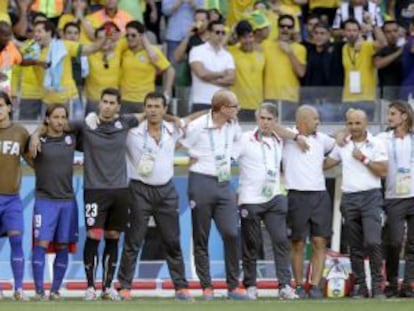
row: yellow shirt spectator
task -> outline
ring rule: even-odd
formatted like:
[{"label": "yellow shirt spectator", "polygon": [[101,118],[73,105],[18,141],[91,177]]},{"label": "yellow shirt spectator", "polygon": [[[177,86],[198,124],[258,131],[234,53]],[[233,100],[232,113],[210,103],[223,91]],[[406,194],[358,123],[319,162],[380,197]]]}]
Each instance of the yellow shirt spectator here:
[{"label": "yellow shirt spectator", "polygon": [[5,13],[8,12],[8,0],[3,0],[1,1],[0,2],[0,11],[1,13]]},{"label": "yellow shirt spectator", "polygon": [[121,73],[120,88],[123,100],[131,102],[136,102],[143,103],[146,94],[155,90],[155,81],[157,73],[165,70],[171,65],[159,48],[155,46],[152,47],[157,56],[157,61],[154,65],[150,60],[147,52],[144,48],[136,53],[129,49],[124,52],[122,56],[121,67]]},{"label": "yellow shirt spectator", "polygon": [[5,12],[0,11],[0,21],[5,21],[7,24],[11,25],[11,20],[9,14]]},{"label": "yellow shirt spectator", "polygon": [[[68,22],[72,22],[76,21],[76,17],[72,14],[68,13],[70,14],[63,14],[60,18],[58,24],[58,29],[59,31],[63,31],[64,27]],[[83,43],[89,43],[91,42],[87,35],[87,34],[83,26],[81,24],[80,29],[81,27],[80,36],[80,42]]]},{"label": "yellow shirt spectator", "polygon": [[[267,10],[266,12],[266,16],[270,22],[270,33],[268,39],[270,41],[275,40],[277,39],[279,35],[279,31],[278,22],[279,14],[278,14],[271,10]],[[295,14],[295,10],[290,7],[285,5],[281,5],[280,10],[281,14],[287,14],[293,16],[295,21],[295,32],[298,33],[300,32],[300,23],[299,19]]]},{"label": "yellow shirt spectator", "polygon": [[89,69],[89,73],[86,79],[85,84],[86,95],[89,100],[95,101],[99,101],[101,94],[102,90],[109,87],[118,88],[121,71],[121,62],[122,50],[121,45],[118,44],[116,48],[112,52],[108,52],[105,63],[103,52],[100,51],[96,53],[92,54],[88,56]]},{"label": "yellow shirt spectator", "polygon": [[38,79],[32,66],[14,66],[12,72],[12,96],[19,96],[24,99],[41,99],[43,95],[43,88],[42,84]]},{"label": "yellow shirt spectator", "polygon": [[[299,100],[299,91],[300,83],[299,79],[295,73],[287,54],[280,49],[278,41],[266,41],[263,46],[266,64],[265,63],[264,85],[264,98],[266,99],[291,101],[297,103]],[[306,64],[306,51],[305,47],[298,43],[294,42],[290,44],[293,50],[300,63]]]},{"label": "yellow shirt spectator", "polygon": [[311,10],[315,8],[335,8],[339,7],[341,1],[339,0],[309,0],[309,7]]},{"label": "yellow shirt spectator", "polygon": [[[78,93],[73,77],[72,72],[72,64],[71,57],[78,57],[79,50],[81,47],[80,43],[76,42],[68,41],[63,41],[64,44],[67,51],[67,55],[63,58],[63,70],[60,85],[63,91],[48,91],[44,90],[44,94],[43,101],[48,104],[55,103],[61,103],[66,104],[72,99],[77,97]],[[36,66],[35,69],[36,74],[39,80],[43,86],[44,74],[45,69],[41,68],[40,66]],[[46,62],[49,49],[49,47],[41,49],[41,54],[39,58],[40,61]]]},{"label": "yellow shirt spectator", "polygon": [[249,52],[244,51],[237,45],[229,48],[229,51],[232,55],[235,63],[236,71],[236,77],[235,82],[231,89],[236,94],[242,109],[255,110],[263,100],[263,91],[264,87],[263,80],[265,61],[263,53],[256,50]]},{"label": "yellow shirt spectator", "polygon": [[230,28],[240,20],[243,19],[246,14],[252,10],[254,2],[256,1],[253,0],[233,0],[228,2],[228,9],[226,22],[227,24]]},{"label": "yellow shirt spectator", "polygon": [[[343,91],[343,102],[373,101],[376,97],[376,87],[377,83],[376,78],[376,70],[374,64],[374,56],[376,52],[374,44],[372,41],[366,41],[361,44],[360,52],[356,52],[355,49],[348,44],[345,44],[342,51],[342,59],[345,77],[345,81]],[[360,92],[355,91],[351,92],[350,78],[351,72],[360,77]],[[354,76],[354,83],[356,83]]]},{"label": "yellow shirt spectator", "polygon": [[298,3],[297,5],[294,0],[281,0],[283,6],[287,7],[293,12],[293,16],[301,16],[302,14],[301,7]]},{"label": "yellow shirt spectator", "polygon": [[103,25],[106,22],[110,22],[108,21],[115,23],[121,31],[123,33],[125,33],[125,27],[128,22],[132,20],[132,19],[131,15],[124,11],[120,9],[118,9],[116,14],[114,15],[116,16],[111,17],[107,15],[105,9],[101,9],[101,10],[91,14],[86,17],[89,22],[90,22],[92,27],[96,29]]}]

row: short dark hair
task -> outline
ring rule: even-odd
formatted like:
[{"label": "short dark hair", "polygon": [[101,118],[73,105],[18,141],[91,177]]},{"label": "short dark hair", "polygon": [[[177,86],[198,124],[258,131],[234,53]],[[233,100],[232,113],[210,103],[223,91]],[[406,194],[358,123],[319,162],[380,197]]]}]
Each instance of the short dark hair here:
[{"label": "short dark hair", "polygon": [[35,27],[39,25],[43,25],[43,27],[46,32],[50,32],[52,37],[55,37],[56,33],[56,29],[54,24],[49,20],[45,20],[47,21],[39,21],[34,24],[34,28]]},{"label": "short dark hair", "polygon": [[361,30],[361,26],[359,22],[354,18],[350,18],[348,19],[343,22],[342,23],[341,28],[344,29],[345,29],[346,25],[351,24],[357,25],[359,30]]},{"label": "short dark hair", "polygon": [[214,26],[217,25],[223,25],[224,27],[224,22],[220,20],[215,20],[217,21],[213,21],[209,22],[208,27],[208,31],[212,31]]},{"label": "short dark hair", "polygon": [[167,107],[168,104],[167,101],[166,97],[160,92],[149,92],[151,93],[147,93],[144,99],[144,108],[148,100],[154,100],[161,99],[163,106],[163,107]]},{"label": "short dark hair", "polygon": [[239,38],[251,33],[253,33],[253,28],[251,24],[246,20],[242,20],[238,22],[235,28],[235,32],[237,36]]},{"label": "short dark hair", "polygon": [[316,19],[320,20],[320,15],[319,15],[315,13],[312,13],[308,15],[306,19],[306,23],[307,22],[312,19]]},{"label": "short dark hair", "polygon": [[48,105],[45,113],[45,117],[43,123],[47,126],[46,118],[51,116],[55,110],[60,109],[64,109],[67,118],[69,115],[69,113],[67,108],[64,104],[56,103],[54,104],[52,104]]},{"label": "short dark hair", "polygon": [[278,21],[278,25],[280,25],[280,22],[285,19],[287,19],[291,21],[293,26],[295,26],[295,20],[293,16],[288,14],[283,14],[279,16]]},{"label": "short dark hair", "polygon": [[119,90],[115,88],[104,88],[106,89],[102,90],[100,99],[102,99],[105,95],[109,95],[116,96],[118,104],[121,104],[121,94]]},{"label": "short dark hair", "polygon": [[207,10],[200,8],[198,9],[196,9],[194,13],[194,16],[198,14],[205,14],[208,20],[209,16],[209,14]]},{"label": "short dark hair", "polygon": [[391,25],[393,24],[397,25],[398,28],[399,26],[399,25],[397,21],[395,20],[388,20],[386,21],[385,21],[382,27],[382,30],[385,30],[385,28],[387,25]]},{"label": "short dark hair", "polygon": [[328,31],[328,33],[331,29],[330,26],[326,23],[322,22],[318,22],[313,28],[314,29],[318,28],[322,28]]},{"label": "short dark hair", "polygon": [[132,28],[136,30],[137,30],[138,33],[143,34],[145,31],[146,30],[144,24],[136,20],[134,20],[127,23],[125,28]]},{"label": "short dark hair", "polygon": [[0,99],[3,99],[5,101],[6,105],[11,106],[12,106],[12,102],[9,96],[6,92],[2,91],[0,91]]},{"label": "short dark hair", "polygon": [[80,34],[81,29],[79,24],[75,22],[69,22],[65,24],[63,28],[63,33],[65,33],[69,27],[73,27],[77,29]]}]

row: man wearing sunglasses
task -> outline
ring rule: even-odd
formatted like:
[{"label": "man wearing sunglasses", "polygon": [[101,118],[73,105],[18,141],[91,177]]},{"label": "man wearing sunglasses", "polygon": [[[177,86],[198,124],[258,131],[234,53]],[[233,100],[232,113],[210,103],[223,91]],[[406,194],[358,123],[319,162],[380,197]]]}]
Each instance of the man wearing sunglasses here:
[{"label": "man wearing sunglasses", "polygon": [[224,49],[226,34],[223,21],[214,21],[209,23],[208,30],[210,34],[208,41],[204,44],[193,48],[190,52],[189,61],[191,68],[192,78],[193,84],[191,93],[192,107],[193,112],[210,108],[212,98],[214,93],[223,88],[227,88],[233,85],[235,77],[235,65],[232,55]]},{"label": "man wearing sunglasses", "polygon": [[290,15],[281,15],[278,20],[279,32],[278,39],[267,42],[263,47],[265,58],[264,91],[264,96],[267,101],[276,102],[282,106],[282,111],[281,118],[284,122],[286,120],[293,121],[295,117],[295,112],[298,105],[299,97],[299,89],[300,83],[299,79],[304,77],[306,70],[306,49],[300,44],[293,41],[295,23],[295,19]]}]

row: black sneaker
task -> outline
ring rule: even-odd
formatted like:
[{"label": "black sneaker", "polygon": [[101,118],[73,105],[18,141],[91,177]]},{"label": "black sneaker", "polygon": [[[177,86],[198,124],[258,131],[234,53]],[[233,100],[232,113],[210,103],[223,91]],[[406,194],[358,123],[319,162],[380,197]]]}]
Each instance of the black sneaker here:
[{"label": "black sneaker", "polygon": [[414,296],[414,285],[413,283],[409,284],[404,283],[402,285],[400,293],[400,297],[413,298]]},{"label": "black sneaker", "polygon": [[389,285],[385,287],[384,293],[387,298],[398,297],[399,295],[398,286],[396,285]]},{"label": "black sneaker", "polygon": [[353,290],[351,294],[351,297],[355,299],[368,298],[369,296],[368,290],[365,284],[364,285],[356,284],[355,283]]}]

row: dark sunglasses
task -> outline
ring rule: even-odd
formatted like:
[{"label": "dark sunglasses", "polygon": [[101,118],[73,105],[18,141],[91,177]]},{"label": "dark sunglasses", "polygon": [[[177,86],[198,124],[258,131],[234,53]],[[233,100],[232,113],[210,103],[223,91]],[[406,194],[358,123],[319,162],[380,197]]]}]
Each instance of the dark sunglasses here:
[{"label": "dark sunglasses", "polygon": [[279,24],[279,28],[286,29],[292,29],[295,27],[293,25]]},{"label": "dark sunglasses", "polygon": [[217,30],[213,32],[217,35],[223,35],[223,36],[227,33],[223,30]]}]

